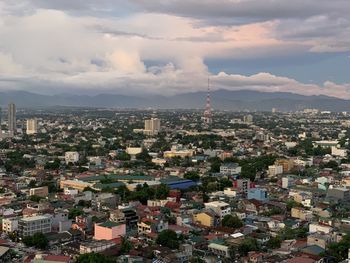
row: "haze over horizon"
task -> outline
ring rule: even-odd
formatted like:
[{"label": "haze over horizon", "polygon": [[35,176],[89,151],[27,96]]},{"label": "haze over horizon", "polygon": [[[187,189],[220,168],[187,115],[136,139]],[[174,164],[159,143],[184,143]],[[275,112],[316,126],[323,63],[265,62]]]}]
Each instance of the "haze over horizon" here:
[{"label": "haze over horizon", "polygon": [[168,95],[206,90],[207,77],[210,76],[212,89],[242,90],[247,89],[272,92],[289,92],[306,95],[324,95],[350,99],[350,20],[349,16],[350,2],[346,0],[297,0],[293,1],[283,0],[167,0],[132,0],[128,1],[116,0],[72,0],[20,0],[16,1],[2,0],[0,4],[0,90],[22,90],[44,94],[80,93],[85,94],[109,93],[130,95],[151,94]]}]

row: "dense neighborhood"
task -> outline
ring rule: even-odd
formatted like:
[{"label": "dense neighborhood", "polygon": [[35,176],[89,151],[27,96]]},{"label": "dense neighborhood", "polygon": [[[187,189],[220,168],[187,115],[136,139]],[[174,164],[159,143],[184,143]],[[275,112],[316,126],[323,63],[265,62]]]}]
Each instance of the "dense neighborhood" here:
[{"label": "dense neighborhood", "polygon": [[347,262],[350,246],[350,160],[349,156],[350,118],[346,112],[336,113],[307,109],[291,113],[278,112],[275,108],[270,112],[215,112],[203,117],[201,110],[131,110],[73,108],[21,109],[10,106],[2,114],[0,141],[0,262],[56,263],[71,262],[153,262],[157,263],[176,262],[273,262],[300,263]]}]

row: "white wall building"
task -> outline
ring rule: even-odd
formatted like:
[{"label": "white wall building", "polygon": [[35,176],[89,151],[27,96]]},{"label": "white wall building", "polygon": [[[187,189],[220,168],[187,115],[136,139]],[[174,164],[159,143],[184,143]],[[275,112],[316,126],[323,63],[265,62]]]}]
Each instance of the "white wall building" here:
[{"label": "white wall building", "polygon": [[75,163],[79,161],[79,153],[77,152],[71,151],[69,152],[65,152],[65,160],[66,164],[73,163]]},{"label": "white wall building", "polygon": [[22,237],[35,235],[33,234],[37,233],[47,233],[51,232],[52,224],[52,216],[50,215],[41,215],[39,216],[35,216],[23,218],[19,220],[18,224],[18,228],[19,234]]},{"label": "white wall building", "polygon": [[230,214],[231,212],[231,208],[228,203],[221,201],[212,201],[214,202],[205,203],[205,208],[210,209],[212,209],[216,214],[222,218],[226,215]]},{"label": "white wall building", "polygon": [[2,231],[8,234],[18,230],[18,219],[16,218],[4,218],[2,221]]},{"label": "white wall building", "polygon": [[268,167],[269,173],[269,177],[274,177],[278,175],[283,174],[283,166],[281,165],[271,165],[269,166]]},{"label": "white wall building", "polygon": [[26,133],[29,135],[37,134],[38,130],[38,123],[37,119],[28,119],[26,122]]}]

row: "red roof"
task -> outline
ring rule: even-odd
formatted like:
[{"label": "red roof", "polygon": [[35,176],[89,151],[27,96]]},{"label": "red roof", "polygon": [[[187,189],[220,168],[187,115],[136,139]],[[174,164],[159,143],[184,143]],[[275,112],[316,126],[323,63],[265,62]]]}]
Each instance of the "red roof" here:
[{"label": "red roof", "polygon": [[69,256],[59,255],[46,255],[42,257],[44,258],[42,259],[49,261],[67,262],[70,262],[71,258]]},{"label": "red roof", "polygon": [[315,260],[310,258],[304,257],[294,257],[294,258],[287,260],[286,263],[313,263],[317,261]]}]

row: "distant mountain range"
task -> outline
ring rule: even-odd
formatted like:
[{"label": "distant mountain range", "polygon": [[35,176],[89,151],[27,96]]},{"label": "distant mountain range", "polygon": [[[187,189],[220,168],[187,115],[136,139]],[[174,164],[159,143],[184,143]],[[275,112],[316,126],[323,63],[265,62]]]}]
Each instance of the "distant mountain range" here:
[{"label": "distant mountain range", "polygon": [[[206,93],[202,92],[186,93],[167,97],[165,96],[132,96],[109,94],[101,94],[93,96],[83,95],[71,95],[67,94],[57,95],[44,95],[32,93],[24,91],[10,91],[6,92],[0,92],[0,105],[6,107],[9,102],[14,102],[19,107],[33,108],[36,107],[51,107],[58,106],[112,108],[147,108],[170,109],[200,109],[205,107]],[[290,111],[301,110],[305,108],[316,108],[320,110],[339,111],[350,111],[350,100],[345,100],[333,97],[323,96],[305,96],[292,93],[278,92],[272,93],[247,90],[230,91],[228,90],[218,90],[211,93],[212,108],[220,110],[227,110],[240,111],[244,110],[271,111],[272,108],[282,111]]]}]

